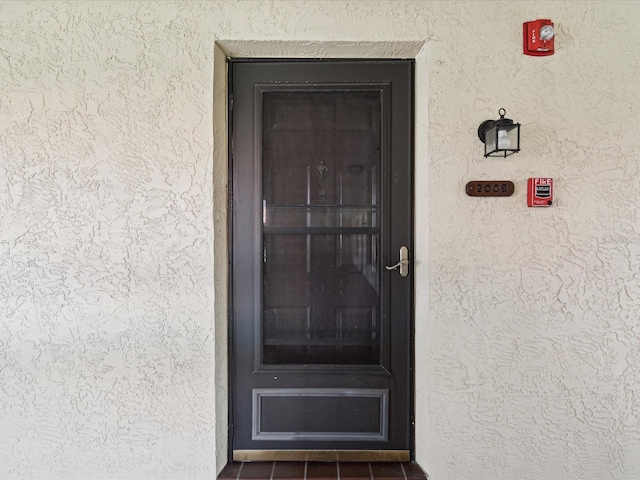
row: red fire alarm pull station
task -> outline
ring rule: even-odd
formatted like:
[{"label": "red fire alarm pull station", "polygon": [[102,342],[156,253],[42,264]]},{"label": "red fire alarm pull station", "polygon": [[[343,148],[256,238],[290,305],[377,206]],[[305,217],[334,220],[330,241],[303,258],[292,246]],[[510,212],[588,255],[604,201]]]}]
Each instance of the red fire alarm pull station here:
[{"label": "red fire alarm pull station", "polygon": [[553,178],[528,178],[528,192],[527,199],[529,207],[547,207],[553,204]]},{"label": "red fire alarm pull station", "polygon": [[539,19],[532,21],[523,23],[523,48],[524,54],[532,56],[548,56],[554,54],[554,24],[548,19]]}]

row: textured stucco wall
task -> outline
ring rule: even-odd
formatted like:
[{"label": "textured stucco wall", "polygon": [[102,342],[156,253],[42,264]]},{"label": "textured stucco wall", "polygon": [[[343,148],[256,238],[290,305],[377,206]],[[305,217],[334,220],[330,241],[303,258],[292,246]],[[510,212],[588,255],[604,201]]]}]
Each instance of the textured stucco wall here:
[{"label": "textured stucco wall", "polygon": [[[640,1],[462,2],[0,2],[0,478],[75,479],[212,478],[226,456],[226,298],[224,54],[324,56],[391,56],[424,45],[417,56],[416,213],[417,458],[435,480],[498,479],[640,479],[640,93]],[[481,120],[494,117],[500,106],[523,125],[523,152],[505,160],[484,160],[475,131]],[[521,55],[521,21],[548,17],[557,23],[557,54],[546,59]],[[554,176],[558,202],[550,209],[526,209],[524,186],[527,176]],[[515,181],[516,195],[505,199],[471,199],[462,192],[467,180],[501,178]]]}]

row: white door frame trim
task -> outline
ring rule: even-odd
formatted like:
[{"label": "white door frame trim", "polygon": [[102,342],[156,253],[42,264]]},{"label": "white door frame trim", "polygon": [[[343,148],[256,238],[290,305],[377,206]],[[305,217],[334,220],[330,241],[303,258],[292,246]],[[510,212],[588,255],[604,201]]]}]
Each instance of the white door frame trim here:
[{"label": "white door frame trim", "polygon": [[[214,288],[215,376],[214,380],[216,455],[216,472],[220,472],[227,462],[228,456],[229,371],[228,356],[228,253],[228,143],[229,133],[227,121],[227,58],[347,58],[356,59],[376,58],[415,59],[415,141],[414,154],[416,159],[414,176],[416,186],[427,185],[428,176],[427,151],[428,120],[427,45],[426,41],[272,41],[218,40],[214,47],[213,84],[213,228]],[[426,414],[427,378],[420,373],[426,361],[426,348],[416,349],[415,371],[416,411],[416,459],[426,466],[426,454],[428,450]],[[426,338],[428,306],[428,272],[425,267],[428,250],[425,248],[414,255],[416,290],[415,318],[422,320],[415,325],[415,338]],[[426,221],[415,222],[415,237],[424,245],[428,240],[427,206],[424,198],[419,199],[416,192],[415,217]]]}]

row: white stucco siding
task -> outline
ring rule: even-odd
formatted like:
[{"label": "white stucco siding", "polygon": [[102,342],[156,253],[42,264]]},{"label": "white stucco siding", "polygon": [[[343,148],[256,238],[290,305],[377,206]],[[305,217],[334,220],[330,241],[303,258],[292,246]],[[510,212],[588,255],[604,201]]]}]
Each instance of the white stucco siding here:
[{"label": "white stucco siding", "polygon": [[[640,38],[640,3],[631,1],[483,2],[278,1],[178,2],[0,2],[0,479],[155,479],[212,478],[226,461],[226,149],[224,56],[416,57],[416,455],[433,480],[496,479],[640,479],[640,171]],[[502,108],[522,126],[522,152],[506,159],[484,159],[475,129]],[[556,55],[544,59],[522,55],[522,21],[550,17],[556,24]],[[526,178],[533,176],[554,177],[557,203],[549,209],[526,208]],[[493,199],[469,198],[463,191],[467,180],[508,179],[517,185],[514,197]]]}]

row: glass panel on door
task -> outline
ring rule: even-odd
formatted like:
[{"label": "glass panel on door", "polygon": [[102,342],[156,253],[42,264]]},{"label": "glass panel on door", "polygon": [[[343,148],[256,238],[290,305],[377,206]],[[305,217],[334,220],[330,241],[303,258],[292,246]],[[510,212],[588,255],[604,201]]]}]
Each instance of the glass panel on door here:
[{"label": "glass panel on door", "polygon": [[380,365],[380,216],[381,98],[379,90],[327,91],[297,91],[265,92],[263,98],[263,213],[263,296],[261,360],[263,364]]}]

